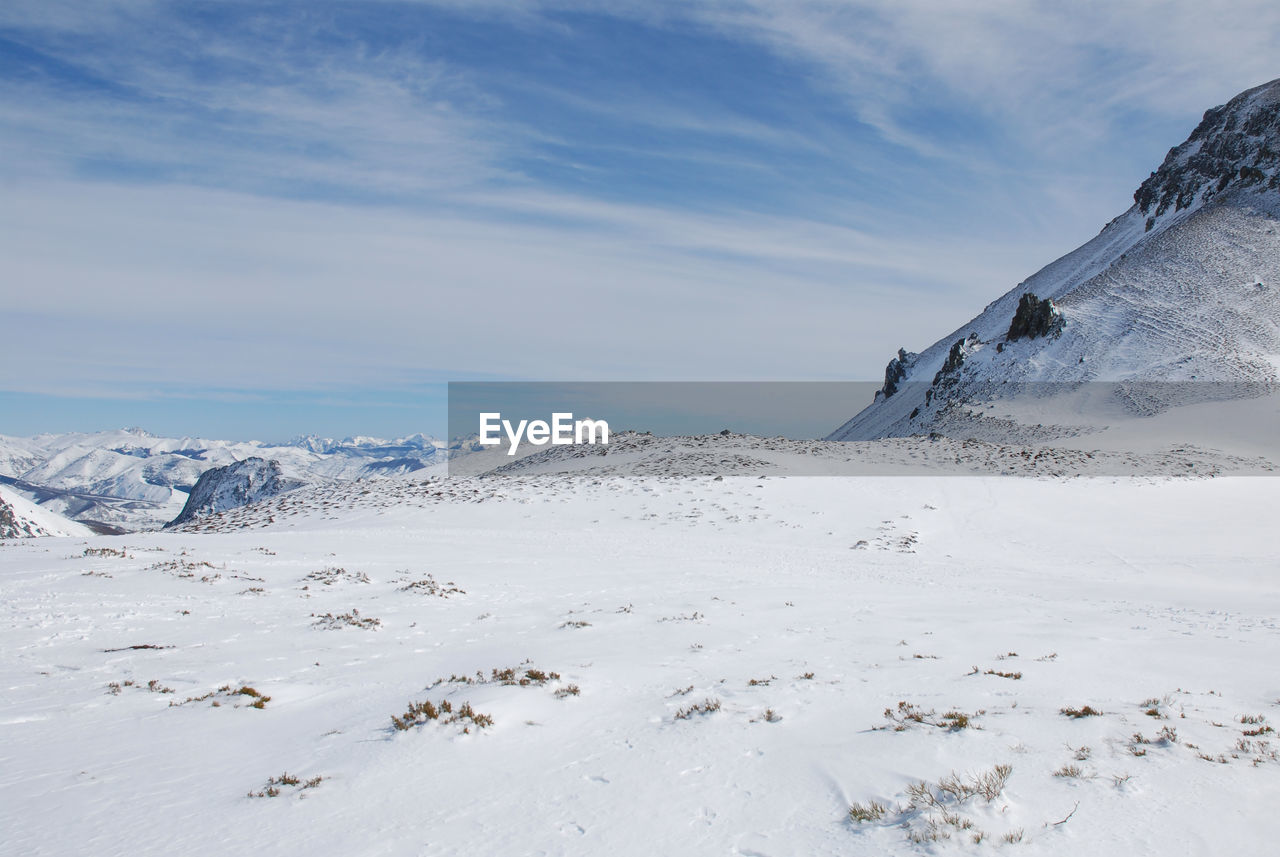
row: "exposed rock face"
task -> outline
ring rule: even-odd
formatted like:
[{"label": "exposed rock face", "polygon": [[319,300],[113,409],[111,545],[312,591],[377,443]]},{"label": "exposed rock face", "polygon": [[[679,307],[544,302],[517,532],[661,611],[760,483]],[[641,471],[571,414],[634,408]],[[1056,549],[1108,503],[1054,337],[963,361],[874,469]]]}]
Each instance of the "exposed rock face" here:
[{"label": "exposed rock face", "polygon": [[1032,339],[1052,334],[1061,330],[1063,323],[1062,315],[1050,299],[1038,299],[1035,294],[1029,292],[1022,295],[1006,336],[1006,341],[1015,341],[1024,337]]},{"label": "exposed rock face", "polygon": [[1190,207],[1198,201],[1205,202],[1233,186],[1262,184],[1274,189],[1280,186],[1280,82],[1274,81],[1239,94],[1225,105],[1208,110],[1187,141],[1170,150],[1163,163],[1135,192],[1134,200],[1143,213],[1150,216],[1146,228],[1151,229],[1155,220],[1171,209],[1177,211]]},{"label": "exposed rock face", "polygon": [[15,538],[31,535],[22,525],[12,507],[0,497],[0,539]]},{"label": "exposed rock face", "polygon": [[918,355],[914,353],[909,353],[900,347],[897,356],[890,361],[886,367],[884,384],[881,391],[885,399],[890,397],[896,392],[901,381],[905,379],[909,370],[914,363]]},{"label": "exposed rock face", "polygon": [[964,364],[966,352],[965,339],[959,339],[952,345],[947,357],[932,383],[936,386],[948,376],[956,372]]},{"label": "exposed rock face", "polygon": [[171,526],[269,498],[308,484],[302,480],[284,475],[278,461],[251,457],[226,466],[210,469],[200,476],[180,514],[171,522]]}]

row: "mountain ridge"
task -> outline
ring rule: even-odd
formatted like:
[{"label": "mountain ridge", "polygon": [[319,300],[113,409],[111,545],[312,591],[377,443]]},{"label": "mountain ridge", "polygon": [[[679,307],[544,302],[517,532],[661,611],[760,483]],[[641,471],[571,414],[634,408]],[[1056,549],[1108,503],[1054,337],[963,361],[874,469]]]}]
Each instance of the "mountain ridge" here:
[{"label": "mountain ridge", "polygon": [[[884,384],[869,404],[828,436],[833,440],[860,440],[975,429],[967,414],[961,428],[950,424],[962,406],[993,395],[1002,385],[1101,381],[1273,383],[1280,379],[1280,137],[1280,79],[1242,92],[1225,105],[1208,110],[1187,141],[1175,147],[1135,192],[1133,205],[1080,247],[1054,261],[987,305],[976,317],[916,354],[902,348],[886,367]],[[1018,330],[1018,316],[1038,310],[1043,328]],[[1000,435],[999,427],[989,423],[990,436]]]},{"label": "mountain ridge", "polygon": [[0,436],[0,480],[51,512],[100,527],[128,530],[160,528],[180,513],[203,472],[255,457],[277,460],[288,476],[305,482],[399,476],[434,467],[444,458],[443,444],[421,433],[395,439],[352,437],[340,441],[312,436],[277,445],[256,441],[233,441],[191,437],[161,437],[138,428],[85,433],[42,434],[27,438]]}]

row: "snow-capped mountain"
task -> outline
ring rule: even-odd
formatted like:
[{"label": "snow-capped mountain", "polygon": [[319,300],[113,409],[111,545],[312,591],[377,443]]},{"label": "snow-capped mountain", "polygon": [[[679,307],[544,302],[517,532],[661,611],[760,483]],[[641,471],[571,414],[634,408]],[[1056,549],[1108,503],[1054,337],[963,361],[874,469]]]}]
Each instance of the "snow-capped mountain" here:
[{"label": "snow-capped mountain", "polygon": [[285,475],[278,461],[252,457],[226,466],[209,469],[202,474],[194,486],[181,512],[171,523],[178,524],[276,496],[307,484],[306,480]]},{"label": "snow-capped mountain", "polygon": [[1000,427],[988,418],[986,427],[975,427],[972,405],[1011,383],[1018,389],[1057,381],[1059,391],[1086,381],[1160,382],[1144,389],[1145,409],[1159,411],[1189,387],[1166,382],[1229,382],[1235,386],[1197,384],[1205,398],[1255,394],[1280,379],[1280,110],[1279,80],[1245,91],[1225,105],[1209,110],[1186,142],[1171,150],[1160,167],[1135,191],[1133,207],[1109,223],[1096,238],[1049,265],[986,307],[982,313],[918,354],[902,349],[886,368],[884,385],[870,405],[830,435],[834,441],[900,436],[961,429],[967,433],[998,432]]},{"label": "snow-capped mountain", "polygon": [[403,438],[392,440],[363,436],[350,437],[340,440],[312,435],[298,436],[289,441],[287,445],[322,454],[341,454],[358,457],[379,457],[411,456],[416,453],[433,451],[442,445],[436,440],[422,433],[417,433]]},{"label": "snow-capped mountain", "polygon": [[52,536],[89,536],[95,534],[89,527],[42,508],[17,492],[0,485],[0,539]]},{"label": "snow-capped mountain", "polygon": [[26,438],[0,436],[0,482],[21,492],[48,510],[110,531],[158,528],[179,514],[203,472],[254,457],[279,462],[286,476],[304,482],[401,475],[424,469],[444,457],[441,444],[419,433],[402,439],[350,438],[341,441],[315,437],[300,438],[283,445],[187,437],[177,438],[158,437],[138,428],[90,433],[49,434]]}]

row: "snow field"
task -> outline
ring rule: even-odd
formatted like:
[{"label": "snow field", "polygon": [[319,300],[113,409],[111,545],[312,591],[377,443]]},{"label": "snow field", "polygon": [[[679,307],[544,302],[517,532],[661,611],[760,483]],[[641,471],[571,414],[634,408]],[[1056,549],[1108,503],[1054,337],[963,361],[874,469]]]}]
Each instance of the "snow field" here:
[{"label": "snow field", "polygon": [[[1280,831],[1271,807],[1280,793],[1280,765],[1262,743],[1280,712],[1276,564],[1267,526],[1280,486],[1268,478],[1034,480],[962,478],[649,480],[632,477],[518,483],[473,497],[322,508],[295,504],[262,530],[34,540],[1,547],[0,824],[9,854],[226,854],[259,848],[327,854],[790,854],[977,853],[991,849],[1033,854],[1261,853]],[[390,718],[425,700],[493,717],[492,726],[435,720],[397,731]],[[954,800],[937,786],[954,771],[961,787],[998,764],[1012,767],[998,794]],[[883,803],[884,817],[857,823],[848,809]],[[1072,719],[1060,711],[1089,705],[1102,715]],[[530,669],[560,676],[521,686]],[[709,700],[719,710],[676,716]]]}]

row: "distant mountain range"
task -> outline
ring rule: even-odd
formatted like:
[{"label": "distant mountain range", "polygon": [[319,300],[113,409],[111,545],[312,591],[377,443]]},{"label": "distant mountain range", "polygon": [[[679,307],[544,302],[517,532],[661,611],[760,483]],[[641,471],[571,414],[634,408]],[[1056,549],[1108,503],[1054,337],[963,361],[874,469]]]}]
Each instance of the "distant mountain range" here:
[{"label": "distant mountain range", "polygon": [[[1170,151],[1161,166],[1134,192],[1134,206],[1106,225],[1098,236],[1017,285],[968,322],[916,354],[902,348],[886,367],[884,383],[873,402],[829,436],[833,440],[858,440],[937,433],[968,438],[1028,440],[1095,430],[1099,415],[1150,414],[1187,401],[1249,397],[1272,391],[1280,376],[1280,88],[1279,80],[1243,92],[1225,105],[1209,110],[1187,140]],[[1020,417],[999,412],[1013,391],[1057,400],[1048,422],[1041,406]],[[1081,382],[1124,382],[1086,392]]]},{"label": "distant mountain range", "polygon": [[0,436],[0,482],[46,510],[106,532],[157,528],[176,518],[187,504],[190,493],[205,472],[252,458],[275,462],[280,475],[277,487],[376,477],[400,476],[435,466],[444,459],[443,444],[421,433],[393,440],[365,437],[338,440],[313,436],[299,437],[280,445],[195,438],[160,438],[136,427],[115,431],[42,435],[26,438]]}]

